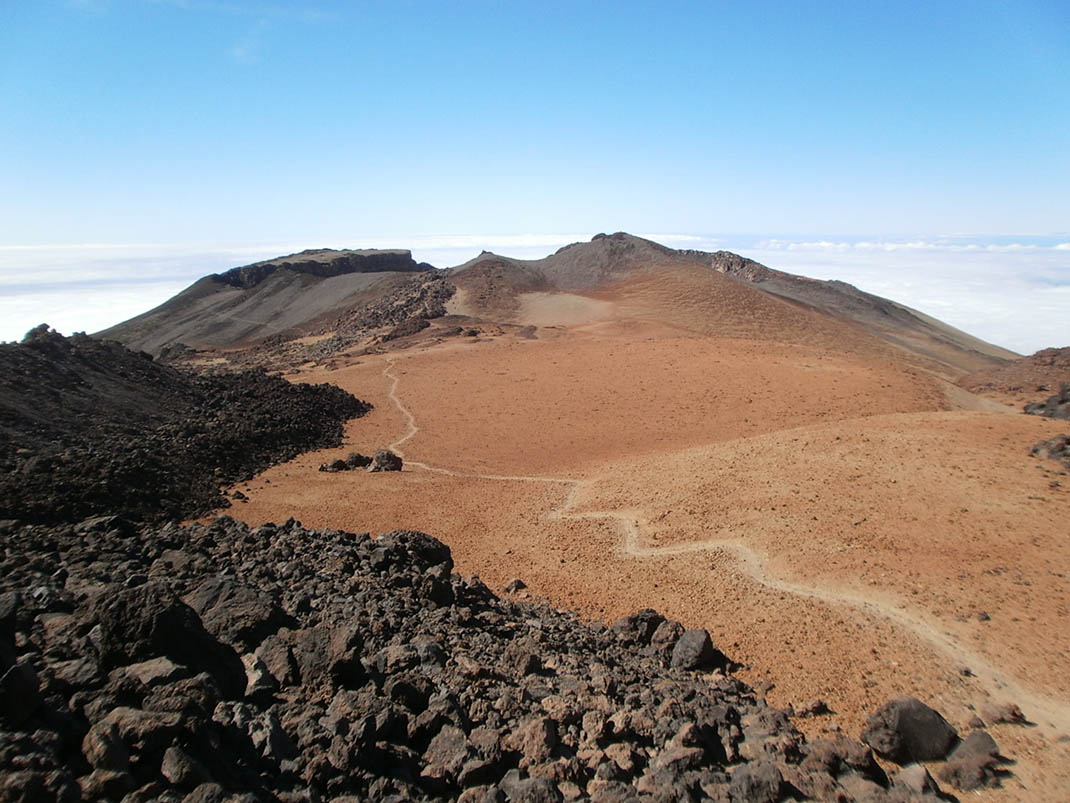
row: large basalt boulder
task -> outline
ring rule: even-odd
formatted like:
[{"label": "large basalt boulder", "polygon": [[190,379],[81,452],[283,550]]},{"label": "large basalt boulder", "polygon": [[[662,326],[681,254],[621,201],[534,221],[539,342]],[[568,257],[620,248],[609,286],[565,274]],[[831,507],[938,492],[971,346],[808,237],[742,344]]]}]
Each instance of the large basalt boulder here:
[{"label": "large basalt boulder", "polygon": [[959,739],[957,732],[938,712],[915,698],[904,697],[891,700],[868,718],[866,727],[860,738],[880,755],[901,765],[943,759]]},{"label": "large basalt boulder", "polygon": [[227,698],[241,697],[245,691],[246,673],[238,654],[207,631],[196,612],[160,583],[147,583],[138,587],[107,595],[98,601],[94,614],[99,624],[97,646],[105,669],[139,662],[162,655],[194,670],[211,675]]},{"label": "large basalt boulder", "polygon": [[200,616],[205,629],[240,652],[250,652],[267,637],[285,626],[293,627],[297,622],[282,610],[273,598],[250,587],[222,577],[214,577],[204,581],[184,597],[184,601]]}]

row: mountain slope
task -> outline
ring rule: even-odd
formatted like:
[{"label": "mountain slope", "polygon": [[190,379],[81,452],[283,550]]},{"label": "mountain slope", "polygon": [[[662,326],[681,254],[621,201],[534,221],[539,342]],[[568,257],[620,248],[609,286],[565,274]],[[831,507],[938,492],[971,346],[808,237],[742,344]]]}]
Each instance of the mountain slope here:
[{"label": "mountain slope", "polygon": [[[858,348],[894,347],[950,379],[1001,366],[1018,356],[898,303],[865,292],[843,282],[816,280],[772,269],[737,254],[674,249],[621,232],[566,246],[539,260],[521,260],[486,252],[464,264],[441,273],[413,260],[410,251],[310,251],[257,263],[203,278],[161,306],[99,334],[156,354],[172,344],[221,349],[263,344],[279,357],[278,343],[290,342],[287,359],[293,364],[359,346],[374,347],[382,340],[384,327],[404,325],[404,333],[435,339],[463,322],[538,327],[657,321],[669,328],[707,335],[836,347],[850,343]],[[313,334],[331,338],[328,347],[291,347],[296,338]],[[428,320],[444,313],[456,316],[425,332]]]},{"label": "mountain slope", "polygon": [[430,265],[415,262],[408,250],[363,251],[322,249],[269,260],[204,277],[159,307],[97,334],[123,343],[129,347],[158,354],[164,347],[180,342],[192,347],[223,347],[247,345],[372,302],[433,269]]},{"label": "mountain slope", "polygon": [[219,485],[246,477],[310,448],[333,445],[341,441],[343,421],[364,414],[370,407],[334,386],[295,384],[257,372],[203,376],[179,371],[115,343],[78,335],[66,338],[43,325],[32,330],[20,344],[0,344],[0,519],[16,518],[28,522],[77,521],[90,515],[121,514],[138,519],[178,518],[205,513],[224,504]]},{"label": "mountain slope", "polygon": [[1002,364],[1019,356],[1013,352],[983,341],[920,312],[893,301],[867,293],[845,282],[817,280],[768,268],[750,260],[725,259],[726,251],[709,254],[694,252],[699,258],[707,258],[712,268],[767,293],[816,308],[835,316],[858,324],[868,331],[894,344],[944,363],[958,370],[975,370]]},{"label": "mountain slope", "polygon": [[[571,311],[577,307],[577,297],[626,299],[629,314],[643,315],[635,301],[640,295],[646,299],[645,313],[702,333],[741,337],[761,337],[790,342],[815,342],[813,331],[830,329],[829,318],[859,328],[870,336],[929,360],[941,371],[955,375],[998,366],[1019,356],[895,302],[864,292],[844,282],[816,280],[776,270],[727,251],[676,250],[621,232],[597,236],[587,243],[572,244],[541,260],[519,260],[486,253],[450,271],[449,278],[460,290],[451,310],[489,319],[505,319],[518,324],[530,323],[533,301],[546,321],[545,311],[556,304]],[[609,318],[626,311],[620,307],[591,309],[590,321]],[[858,337],[860,333],[840,329],[835,336]],[[796,310],[794,314],[783,309],[784,302]]]}]

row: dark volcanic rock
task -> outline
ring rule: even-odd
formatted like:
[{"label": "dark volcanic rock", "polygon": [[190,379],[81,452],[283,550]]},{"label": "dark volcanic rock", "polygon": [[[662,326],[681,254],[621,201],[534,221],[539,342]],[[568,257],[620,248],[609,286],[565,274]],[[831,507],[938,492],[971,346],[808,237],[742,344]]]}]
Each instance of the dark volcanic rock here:
[{"label": "dark volcanic rock", "polygon": [[936,711],[915,698],[904,697],[891,700],[870,717],[861,738],[880,755],[902,765],[909,763],[943,759],[959,738],[954,728]]},{"label": "dark volcanic rock", "polygon": [[339,251],[328,249],[310,249],[302,252],[235,268],[213,276],[218,282],[245,289],[256,286],[278,270],[285,270],[325,278],[354,273],[397,272],[424,272],[433,270],[432,266],[414,261],[409,251],[403,250],[356,251]]},{"label": "dark volcanic rock", "polygon": [[99,627],[96,643],[103,665],[107,668],[125,665],[162,655],[194,670],[208,672],[227,696],[240,696],[245,692],[246,679],[245,670],[237,654],[206,631],[196,612],[180,600],[163,583],[149,583],[133,589],[107,594],[95,612]]},{"label": "dark volcanic rock", "polygon": [[431,323],[425,318],[414,317],[401,322],[382,336],[381,341],[386,342],[415,334],[429,327]]},{"label": "dark volcanic rock", "polygon": [[1037,443],[1031,450],[1031,455],[1043,459],[1049,459],[1061,462],[1066,468],[1070,469],[1070,435],[1060,434],[1048,440]]},{"label": "dark volcanic rock", "polygon": [[969,791],[1000,784],[1000,777],[997,769],[1000,762],[999,750],[995,741],[985,730],[975,730],[955,749],[939,772],[941,779],[964,791]]},{"label": "dark volcanic rock", "polygon": [[225,643],[242,652],[250,652],[268,636],[277,632],[282,626],[292,626],[296,621],[280,608],[273,598],[254,589],[223,577],[214,577],[204,581],[185,597],[184,601],[200,616],[205,628]]},{"label": "dark volcanic rock", "polygon": [[367,467],[367,471],[375,472],[402,471],[403,461],[401,457],[390,450],[384,449],[376,450],[375,456]]},{"label": "dark volcanic rock", "polygon": [[338,459],[320,465],[318,470],[322,472],[337,472],[354,470],[360,468],[364,468],[372,464],[373,458],[369,457],[357,452],[351,452],[345,460]]},{"label": "dark volcanic rock", "polygon": [[717,649],[713,645],[708,632],[704,629],[692,629],[684,632],[679,638],[672,651],[671,662],[673,667],[691,670],[713,668],[726,668],[728,659]]},{"label": "dark volcanic rock", "polygon": [[77,522],[88,517],[120,513],[137,520],[193,517],[228,504],[219,489],[309,449],[339,444],[344,420],[364,414],[371,407],[332,385],[296,385],[259,372],[211,376],[192,375],[154,362],[148,354],[131,352],[119,344],[78,335],[66,338],[42,326],[31,331],[21,344],[0,344],[0,517],[43,523]]},{"label": "dark volcanic rock", "polygon": [[[121,525],[115,519],[82,527],[0,526],[0,636],[9,634],[17,666],[31,668],[18,683],[30,705],[0,722],[0,796],[8,800],[98,798],[216,800],[249,792],[257,800],[463,800],[664,799],[778,800],[800,789],[830,799],[884,791],[889,783],[862,744],[807,745],[787,719],[730,676],[704,676],[666,665],[665,645],[681,642],[680,632],[655,612],[646,610],[617,632],[547,607],[497,599],[482,582],[453,575],[449,548],[428,535],[401,529],[375,539],[343,532],[306,530],[294,521],[251,529],[224,516],[207,525]],[[115,580],[138,575],[148,578],[129,588],[115,585]],[[240,662],[227,641],[247,652]],[[704,656],[705,639],[693,638]]]},{"label": "dark volcanic rock", "polygon": [[1029,414],[1066,420],[1070,420],[1070,382],[1062,382],[1058,393],[1051,396],[1044,402],[1039,402],[1025,405],[1024,411]]}]

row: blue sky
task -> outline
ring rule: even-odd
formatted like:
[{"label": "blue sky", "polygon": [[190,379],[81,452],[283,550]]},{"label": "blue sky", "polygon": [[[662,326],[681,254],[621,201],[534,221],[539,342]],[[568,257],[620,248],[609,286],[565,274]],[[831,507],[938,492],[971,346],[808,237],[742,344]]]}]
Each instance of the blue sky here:
[{"label": "blue sky", "polygon": [[531,2],[251,2],[247,0],[0,2],[0,226],[1,270],[18,270],[17,248],[90,244],[139,249],[139,260],[177,252],[203,254],[287,244],[346,247],[387,239],[399,247],[418,247],[421,238],[463,235],[498,243],[523,234],[550,239],[557,232],[672,232],[730,239],[739,233],[816,243],[834,237],[937,241],[949,235],[971,235],[993,244],[1003,235],[1053,235],[1052,245],[1069,239],[1070,187],[1070,3],[1062,2]]}]

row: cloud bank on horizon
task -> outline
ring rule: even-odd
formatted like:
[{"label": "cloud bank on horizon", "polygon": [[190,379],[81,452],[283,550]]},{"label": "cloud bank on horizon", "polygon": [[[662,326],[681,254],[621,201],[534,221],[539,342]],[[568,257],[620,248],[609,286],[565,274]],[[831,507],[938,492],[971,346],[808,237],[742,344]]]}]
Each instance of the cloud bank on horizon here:
[{"label": "cloud bank on horizon", "polygon": [[[1026,355],[1045,347],[1070,345],[1070,236],[981,238],[802,238],[759,236],[713,236],[657,233],[640,235],[675,248],[735,251],[773,268],[821,279],[837,279],[916,309],[992,343]],[[310,247],[308,243],[274,243],[247,245],[90,244],[55,246],[0,246],[0,340],[18,340],[32,327],[45,321],[64,333],[100,331],[162,303],[202,276]],[[538,259],[569,243],[589,239],[591,233],[503,235],[417,235],[405,237],[366,237],[336,247],[411,248],[415,258],[442,268],[461,264],[485,249],[517,258]]]}]

